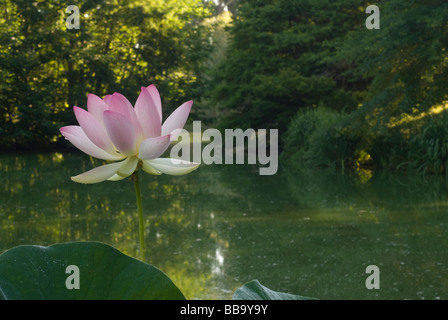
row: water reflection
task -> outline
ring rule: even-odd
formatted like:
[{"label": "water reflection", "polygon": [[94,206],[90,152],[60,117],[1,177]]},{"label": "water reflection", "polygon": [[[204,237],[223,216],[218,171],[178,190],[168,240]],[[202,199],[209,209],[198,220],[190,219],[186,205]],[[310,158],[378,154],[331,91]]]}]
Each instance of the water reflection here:
[{"label": "water reflection", "polygon": [[[437,176],[426,178],[407,175],[370,172],[343,174],[332,171],[309,171],[283,166],[275,176],[259,176],[257,166],[202,166],[194,173],[179,177],[142,175],[142,187],[146,229],[147,260],[168,274],[189,299],[229,299],[237,288],[247,281],[256,279],[272,289],[327,299],[448,299],[447,268],[448,222],[447,215],[447,180]],[[58,242],[91,240],[105,242],[132,256],[138,257],[138,225],[133,184],[127,180],[82,186],[71,181],[70,177],[100,164],[81,154],[54,154],[2,155],[0,159],[0,252],[20,244],[49,245]],[[365,286],[365,268],[371,264],[378,265],[381,272],[381,290],[367,290]]]}]

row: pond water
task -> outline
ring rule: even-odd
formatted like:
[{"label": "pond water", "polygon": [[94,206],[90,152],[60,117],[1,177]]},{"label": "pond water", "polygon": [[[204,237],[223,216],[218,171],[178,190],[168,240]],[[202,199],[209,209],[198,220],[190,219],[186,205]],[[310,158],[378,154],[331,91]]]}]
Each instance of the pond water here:
[{"label": "pond water", "polygon": [[[254,279],[274,290],[324,299],[448,299],[448,182],[441,176],[424,177],[395,173],[362,171],[355,173],[343,173],[330,170],[303,170],[280,164],[277,175],[260,176],[256,165],[203,165],[191,174],[180,177],[140,175],[146,228],[147,261],[165,272],[189,299],[231,299],[234,291],[246,282]],[[138,222],[133,184],[127,180],[89,185],[73,183],[69,178],[100,164],[79,153],[50,153],[6,155],[0,155],[0,253],[14,246],[26,244],[50,245],[58,242],[81,241],[102,241],[133,257],[138,257]],[[380,289],[366,289],[366,268],[370,265],[379,266]]]}]

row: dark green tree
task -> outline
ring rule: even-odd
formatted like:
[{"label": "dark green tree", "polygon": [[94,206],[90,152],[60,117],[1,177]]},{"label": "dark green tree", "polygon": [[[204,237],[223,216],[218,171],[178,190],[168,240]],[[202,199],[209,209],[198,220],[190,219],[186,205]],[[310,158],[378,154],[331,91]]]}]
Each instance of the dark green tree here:
[{"label": "dark green tree", "polygon": [[[371,156],[376,165],[394,168],[399,167],[406,167],[414,163],[417,168],[423,163],[425,168],[434,167],[436,163],[444,163],[437,167],[445,168],[446,156],[443,130],[438,130],[446,117],[440,114],[425,118],[424,114],[431,114],[431,108],[446,103],[448,96],[448,62],[447,58],[448,42],[448,2],[439,0],[419,0],[409,1],[390,0],[382,1],[378,6],[380,10],[380,29],[369,30],[365,28],[350,33],[338,54],[354,62],[355,68],[349,70],[349,76],[355,79],[367,79],[371,82],[361,108],[353,114],[349,130],[353,132],[357,128],[364,127],[364,147]],[[444,171],[439,168],[435,171]]]},{"label": "dark green tree", "polygon": [[381,28],[377,30],[370,30],[363,28],[354,32],[346,39],[344,47],[339,53],[357,62],[351,76],[359,78],[372,80],[361,112],[373,114],[383,124],[388,123],[392,117],[396,117],[403,113],[411,114],[426,111],[431,107],[446,100],[448,96],[447,86],[448,82],[448,62],[447,58],[448,42],[448,2],[441,0],[419,0],[409,1],[390,0],[382,1],[379,7],[381,14]]},{"label": "dark green tree", "polygon": [[352,83],[343,73],[353,67],[347,59],[343,58],[334,59],[334,55],[348,31],[364,27],[365,15],[363,6],[366,1],[356,0],[347,1],[271,0],[249,0],[239,2],[238,13],[229,29],[231,39],[226,58],[216,73],[213,95],[214,101],[220,105],[223,116],[222,126],[229,126],[278,128],[281,132],[286,129],[290,120],[300,109],[324,106],[338,110],[354,110],[362,100],[362,93],[366,85],[361,81]]}]

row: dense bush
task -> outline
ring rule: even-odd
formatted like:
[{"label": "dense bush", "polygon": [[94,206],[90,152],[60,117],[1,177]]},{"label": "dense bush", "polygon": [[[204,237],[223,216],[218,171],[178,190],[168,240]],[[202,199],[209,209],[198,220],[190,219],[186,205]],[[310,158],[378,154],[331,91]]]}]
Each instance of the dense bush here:
[{"label": "dense bush", "polygon": [[[351,165],[363,162],[378,168],[399,169],[407,168],[421,172],[447,172],[447,142],[446,114],[428,115],[434,106],[445,103],[448,98],[446,87],[448,80],[446,52],[448,44],[448,2],[439,0],[403,2],[399,0],[390,0],[379,4],[381,12],[381,31],[376,32],[365,28],[359,28],[346,34],[335,51],[331,52],[327,61],[343,61],[352,66],[340,72],[354,98],[356,85],[364,82],[367,86],[365,91],[360,90],[356,91],[362,99],[356,110],[345,108],[347,115],[337,122],[337,126],[327,124],[333,117],[328,115],[329,121],[320,121],[322,128],[307,131],[293,143],[289,140],[294,130],[300,131],[300,122],[305,123],[310,115],[298,116],[291,122],[288,136],[285,140],[285,154],[298,154],[300,159],[318,164],[325,163],[342,163]],[[325,104],[333,109],[341,109],[338,105]],[[308,132],[313,132],[312,139],[306,138]],[[305,139],[308,145],[304,146],[300,139]]]},{"label": "dense bush", "polygon": [[426,117],[425,121],[418,133],[409,138],[408,162],[410,166],[423,173],[442,173],[447,172],[448,160],[448,112],[443,112],[439,115]]},{"label": "dense bush", "polygon": [[351,116],[345,113],[325,108],[314,108],[304,112],[300,111],[292,120],[284,138],[285,150],[284,157],[293,159],[297,161],[302,161],[309,165],[315,166],[350,167],[357,166],[359,161],[363,160],[364,153],[361,148],[362,138],[358,132],[352,128],[350,124]]},{"label": "dense bush", "polygon": [[403,116],[407,120],[395,125],[391,125],[386,129],[378,129],[371,138],[366,150],[370,154],[373,164],[379,168],[385,168],[393,170],[400,170],[405,169],[415,171],[422,173],[446,173],[448,166],[448,129],[447,125],[448,119],[448,112],[446,111],[437,114],[431,114],[420,117]]}]

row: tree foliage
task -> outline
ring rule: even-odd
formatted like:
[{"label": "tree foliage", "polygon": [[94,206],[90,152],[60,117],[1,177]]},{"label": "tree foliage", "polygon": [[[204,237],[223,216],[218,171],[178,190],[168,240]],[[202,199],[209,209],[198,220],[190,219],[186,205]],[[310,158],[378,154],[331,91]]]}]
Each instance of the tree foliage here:
[{"label": "tree foliage", "polygon": [[354,77],[372,80],[363,107],[364,111],[372,113],[374,108],[385,116],[380,118],[386,122],[392,117],[402,114],[426,111],[433,106],[446,100],[448,79],[447,74],[448,61],[446,52],[448,41],[448,2],[440,0],[419,0],[409,1],[389,0],[384,2],[380,5],[381,13],[381,29],[373,32],[364,28],[350,34],[339,54],[350,57],[351,60],[358,61],[352,75]]},{"label": "tree foliage", "polygon": [[351,66],[345,58],[337,60],[331,59],[338,48],[339,40],[344,37],[349,30],[363,25],[365,16],[360,13],[360,5],[365,2],[359,0],[343,1],[275,0],[249,0],[239,3],[238,14],[230,28],[231,42],[228,49],[227,57],[217,72],[215,87],[213,91],[214,101],[220,104],[224,114],[228,115],[225,125],[252,127],[275,127],[281,130],[286,129],[291,117],[300,109],[321,106],[342,110],[352,110],[357,107],[364,87],[363,82],[353,83],[342,73]]},{"label": "tree foliage", "polygon": [[203,84],[197,77],[198,69],[210,50],[209,31],[203,20],[210,16],[210,5],[199,0],[175,0],[153,1],[129,0],[83,0],[75,2],[80,12],[80,29],[66,29],[66,20],[71,15],[65,10],[73,2],[61,0],[49,1],[6,0],[0,3],[0,87],[0,144],[2,148],[17,147],[29,147],[37,143],[40,147],[59,140],[58,126],[74,121],[71,107],[76,105],[81,107],[85,106],[87,92],[94,93],[100,96],[118,91],[135,100],[140,87],[155,83],[166,102],[172,109],[183,100],[197,97],[201,92]]},{"label": "tree foliage", "polygon": [[[66,0],[43,1],[5,0],[0,3],[0,144],[2,148],[40,146],[62,142],[57,128],[75,122],[71,106],[85,106],[86,96],[89,91],[100,96],[118,91],[135,101],[141,86],[155,83],[162,94],[167,113],[186,99],[194,99],[197,116],[220,128],[275,128],[280,130],[287,153],[296,150],[319,163],[358,164],[360,156],[379,166],[398,167],[403,163],[423,163],[411,159],[426,145],[438,146],[426,151],[426,159],[438,159],[442,162],[434,171],[444,171],[448,164],[440,150],[448,149],[435,135],[445,114],[434,114],[448,99],[447,57],[448,31],[448,2],[441,0],[382,0],[377,3],[380,10],[380,29],[366,29],[367,7],[373,3],[363,0],[215,0],[81,0],[76,2],[80,12],[80,29],[65,29],[66,7],[73,4]],[[309,127],[315,133],[298,137],[309,116],[317,121]],[[338,146],[345,146],[343,151],[333,150]],[[425,169],[433,167],[425,159]]]},{"label": "tree foliage", "polygon": [[[440,122],[446,118],[445,111],[438,113],[433,111],[443,109],[448,97],[447,87],[448,83],[448,61],[447,57],[448,43],[448,2],[439,0],[425,1],[421,0],[409,1],[389,0],[381,3],[381,29],[373,31],[362,29],[350,34],[338,54],[356,62],[356,67],[352,69],[349,76],[358,79],[369,79],[370,84],[361,108],[353,116],[352,131],[358,130],[360,126],[364,127],[363,137],[364,142],[363,146],[372,157],[374,164],[384,167],[396,168],[405,164],[425,163],[426,168],[435,168],[435,163],[442,162],[434,171],[443,171],[447,164],[445,156],[438,152],[448,146],[423,151],[417,148],[415,141],[425,141],[425,145],[440,145],[443,135],[437,134]],[[434,161],[427,161],[430,157]]]}]

